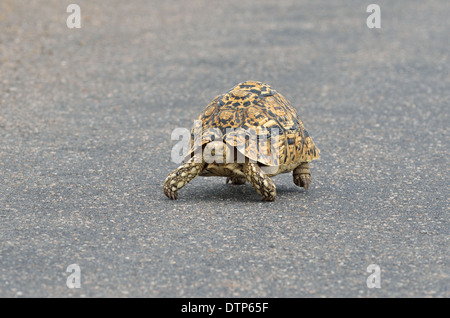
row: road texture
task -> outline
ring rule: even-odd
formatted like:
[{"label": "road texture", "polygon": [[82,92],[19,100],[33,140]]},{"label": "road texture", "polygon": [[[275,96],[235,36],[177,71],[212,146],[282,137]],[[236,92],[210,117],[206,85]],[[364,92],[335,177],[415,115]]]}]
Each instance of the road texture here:
[{"label": "road texture", "polygon": [[[75,0],[1,0],[0,11],[0,297],[450,297],[449,214],[450,7],[447,1],[377,1],[381,9],[381,29],[369,29],[366,24],[368,1],[213,1],[201,0],[179,1],[98,1],[76,0],[81,9],[81,28],[68,29],[66,7]],[[171,133],[176,127],[190,128],[194,119],[214,97],[245,80],[265,81],[291,100],[321,151],[321,159],[311,164],[313,183],[307,192],[293,185],[291,173],[274,177],[278,193],[276,202],[263,202],[250,185],[232,186],[220,178],[198,178],[180,191],[178,201],[167,200],[162,191],[163,180],[178,165],[171,161]],[[67,288],[67,268],[72,263],[80,266],[81,288]],[[369,264],[380,266],[380,288],[368,288]]]}]

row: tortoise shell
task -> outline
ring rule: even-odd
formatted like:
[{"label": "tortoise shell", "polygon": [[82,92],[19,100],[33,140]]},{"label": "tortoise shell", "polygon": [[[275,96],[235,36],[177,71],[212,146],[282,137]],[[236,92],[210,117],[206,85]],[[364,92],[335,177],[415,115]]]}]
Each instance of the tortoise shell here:
[{"label": "tortoise shell", "polygon": [[[196,149],[212,141],[222,140],[230,146],[235,147],[241,152],[245,149],[243,155],[256,162],[269,166],[273,166],[286,167],[294,166],[300,162],[308,162],[319,158],[320,152],[306,130],[296,111],[289,101],[267,84],[254,81],[247,81],[237,85],[224,94],[217,96],[204,110],[199,117],[191,132],[191,147],[188,157],[192,157]],[[269,146],[270,142],[276,141],[275,135],[278,139],[278,154],[273,154]],[[249,142],[253,131],[264,142],[254,143]],[[195,134],[196,129],[201,130],[201,134]],[[262,147],[268,147],[267,151],[261,151]],[[236,131],[242,132],[236,135]]]}]

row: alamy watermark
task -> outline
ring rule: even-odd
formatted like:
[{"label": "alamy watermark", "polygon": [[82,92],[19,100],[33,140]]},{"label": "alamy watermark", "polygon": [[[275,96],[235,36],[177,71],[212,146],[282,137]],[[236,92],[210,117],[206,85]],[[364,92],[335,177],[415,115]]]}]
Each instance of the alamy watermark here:
[{"label": "alamy watermark", "polygon": [[371,273],[367,278],[366,283],[368,288],[381,288],[381,269],[379,265],[375,264],[370,264],[367,268],[366,272]]},{"label": "alamy watermark", "polygon": [[367,18],[366,23],[367,27],[371,29],[376,28],[381,28],[381,10],[379,5],[377,4],[371,4],[367,6],[366,11],[367,13],[371,13]]},{"label": "alamy watermark", "polygon": [[68,13],[72,13],[67,17],[66,24],[69,29],[77,28],[81,28],[81,9],[79,5],[77,4],[71,4],[67,6],[66,11]]},{"label": "alamy watermark", "polygon": [[66,282],[66,286],[71,289],[76,288],[81,288],[81,269],[79,265],[77,264],[71,264],[67,267],[66,272],[71,273],[67,278]]},{"label": "alamy watermark", "polygon": [[[381,10],[379,4],[369,4],[366,9],[366,13],[372,13],[367,17],[366,22],[367,27],[371,29],[376,28],[381,28]],[[71,4],[66,7],[66,12],[71,14],[67,17],[66,24],[69,29],[77,28],[81,28],[81,7],[77,4]]]},{"label": "alamy watermark", "polygon": [[180,163],[192,160],[196,163],[200,163],[204,160],[207,163],[240,163],[261,161],[270,166],[277,166],[279,163],[279,142],[280,128],[253,127],[249,128],[226,128],[223,134],[221,129],[216,128],[202,129],[202,122],[196,119],[192,131],[185,128],[176,128],[172,131],[171,140],[179,141],[173,147],[171,153],[171,160],[175,163]]}]

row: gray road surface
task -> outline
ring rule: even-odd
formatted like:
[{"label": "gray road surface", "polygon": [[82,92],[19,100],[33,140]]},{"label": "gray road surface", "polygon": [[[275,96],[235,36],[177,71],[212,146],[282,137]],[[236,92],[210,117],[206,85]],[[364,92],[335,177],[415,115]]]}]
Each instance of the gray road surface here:
[{"label": "gray road surface", "polygon": [[[447,1],[377,1],[381,8],[381,30],[366,27],[368,1],[210,1],[204,0],[174,1],[75,1],[81,8],[81,29],[68,29],[66,7],[75,0],[1,0],[0,9],[0,297],[450,297],[449,218],[450,7]],[[321,151],[321,159],[312,164],[313,182],[307,193],[293,184],[291,174],[274,177],[278,193],[277,202],[264,203],[250,185],[232,187],[220,178],[198,178],[179,192],[179,201],[168,201],[161,188],[167,173],[178,166],[170,160],[172,130],[177,127],[188,128],[211,99],[240,82],[250,79],[268,83],[292,101]],[[81,289],[70,289],[66,285],[68,265],[79,264],[81,271]],[[368,265],[380,266],[381,288],[367,288]]]}]

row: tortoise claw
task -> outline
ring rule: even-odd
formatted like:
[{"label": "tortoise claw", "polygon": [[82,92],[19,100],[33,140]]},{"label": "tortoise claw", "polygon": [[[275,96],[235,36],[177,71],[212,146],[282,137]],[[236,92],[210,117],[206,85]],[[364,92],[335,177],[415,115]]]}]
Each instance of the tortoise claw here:
[{"label": "tortoise claw", "polygon": [[302,176],[300,178],[300,186],[304,188],[306,190],[308,189],[311,183],[311,179],[310,177]]},{"label": "tortoise claw", "polygon": [[302,187],[306,190],[308,189],[311,183],[311,177],[308,175],[302,175],[300,176],[296,176],[294,180],[294,182],[297,186]]},{"label": "tortoise claw", "polygon": [[178,196],[178,192],[177,191],[173,191],[169,188],[164,188],[164,193],[168,198],[172,200],[176,200]]}]

